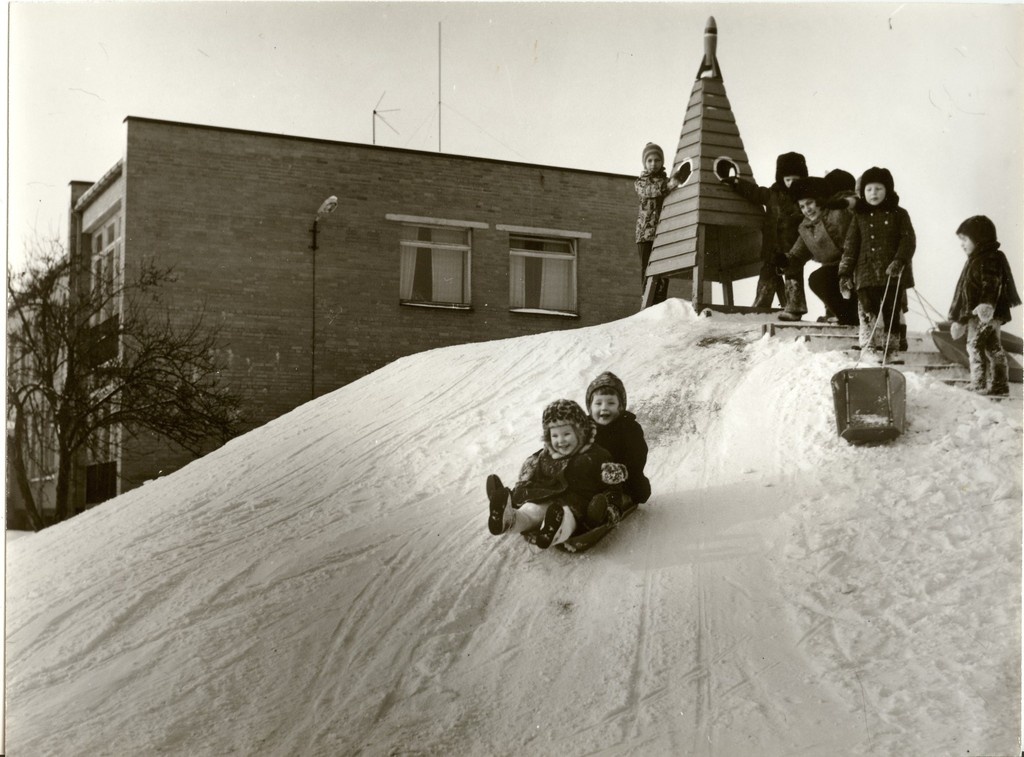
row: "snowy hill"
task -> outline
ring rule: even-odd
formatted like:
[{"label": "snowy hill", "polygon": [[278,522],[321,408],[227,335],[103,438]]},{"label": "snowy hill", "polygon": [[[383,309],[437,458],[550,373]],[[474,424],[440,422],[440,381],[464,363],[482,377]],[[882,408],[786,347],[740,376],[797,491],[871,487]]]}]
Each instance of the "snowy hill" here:
[{"label": "snowy hill", "polygon": [[[836,436],[829,377],[850,362],[840,353],[810,353],[805,345],[760,338],[760,322],[752,316],[697,317],[682,301],[673,300],[624,320],[599,327],[442,349],[406,358],[247,434],[200,461],[48,531],[12,542],[8,555],[8,755],[612,755],[1014,755],[1020,752],[1021,417],[1019,403],[997,404],[917,374],[907,374],[908,430],[895,444],[871,448],[850,446]],[[585,556],[540,552],[517,536],[494,538],[486,531],[485,475],[495,471],[510,483],[524,458],[539,447],[541,409],[553,398],[582,399],[587,382],[604,369],[620,375],[651,446],[652,501]]]}]

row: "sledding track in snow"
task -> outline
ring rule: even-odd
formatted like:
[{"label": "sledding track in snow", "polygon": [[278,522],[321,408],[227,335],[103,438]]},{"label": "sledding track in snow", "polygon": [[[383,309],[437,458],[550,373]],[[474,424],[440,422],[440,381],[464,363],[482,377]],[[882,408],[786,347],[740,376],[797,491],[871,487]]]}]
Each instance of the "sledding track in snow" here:
[{"label": "sledding track in snow", "polygon": [[[8,754],[531,755],[763,755],[1013,753],[1019,726],[1019,653],[1020,420],[1002,408],[920,377],[908,376],[910,428],[899,444],[887,448],[855,449],[835,438],[828,381],[843,357],[758,339],[760,324],[740,317],[699,319],[677,300],[606,326],[440,350],[404,359],[234,441],[205,459],[65,524],[13,543],[8,574]],[[516,537],[494,538],[485,529],[484,476],[494,471],[511,483],[522,460],[539,446],[541,409],[558,396],[581,400],[588,381],[604,369],[621,375],[651,443],[652,499],[590,553],[542,553]],[[939,455],[949,465],[945,479],[934,472]]]}]

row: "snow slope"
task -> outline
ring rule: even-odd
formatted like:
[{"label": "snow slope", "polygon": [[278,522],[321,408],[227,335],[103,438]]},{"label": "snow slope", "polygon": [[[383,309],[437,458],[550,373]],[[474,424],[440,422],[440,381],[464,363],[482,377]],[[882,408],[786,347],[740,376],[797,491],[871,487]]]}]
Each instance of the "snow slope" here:
[{"label": "snow slope", "polygon": [[[1021,416],[1019,403],[996,404],[922,376],[907,374],[909,429],[896,443],[879,447],[850,447],[835,434],[829,377],[850,363],[841,355],[759,337],[760,321],[752,316],[697,317],[683,301],[672,300],[627,319],[598,327],[442,349],[403,359],[235,440],[206,458],[63,524],[9,545],[7,755],[585,755],[1017,755],[1020,751]],[[541,552],[518,537],[492,537],[487,531],[484,477],[494,471],[511,483],[523,459],[539,447],[541,409],[555,397],[582,399],[586,383],[603,369],[618,373],[649,438],[653,499],[585,556]]]}]

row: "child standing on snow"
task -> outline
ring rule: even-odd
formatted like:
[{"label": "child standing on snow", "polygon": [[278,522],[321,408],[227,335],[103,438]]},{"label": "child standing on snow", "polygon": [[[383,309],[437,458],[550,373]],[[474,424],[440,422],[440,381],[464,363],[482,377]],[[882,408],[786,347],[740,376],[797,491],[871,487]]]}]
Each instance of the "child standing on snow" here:
[{"label": "child standing on snow", "polygon": [[[866,170],[860,179],[861,195],[854,206],[854,215],[845,240],[843,253],[838,270],[841,290],[846,298],[856,291],[859,321],[859,344],[862,349],[886,349],[887,354],[894,354],[900,347],[899,333],[900,305],[904,290],[914,287],[911,262],[916,246],[916,237],[908,212],[900,206],[890,171],[884,168],[873,167]],[[872,343],[872,334],[877,332],[875,324],[881,314],[885,331]],[[888,345],[882,343],[888,338]]]},{"label": "child standing on snow", "polygon": [[1022,304],[1005,254],[999,248],[995,226],[988,217],[980,215],[970,217],[960,224],[956,232],[967,259],[956,286],[949,312],[951,336],[957,340],[966,332],[971,383],[969,387],[972,391],[995,396],[1007,395],[1009,391],[1007,358],[1001,343],[1000,327],[1011,320],[1010,309]]},{"label": "child standing on snow", "polygon": [[604,372],[595,378],[587,388],[586,397],[587,406],[591,417],[597,425],[596,443],[610,452],[613,461],[625,465],[627,476],[620,493],[610,492],[596,496],[588,508],[588,520],[597,524],[609,521],[617,523],[623,512],[648,500],[651,493],[650,482],[644,472],[648,451],[643,430],[633,413],[627,410],[625,389],[621,380],[612,372]]},{"label": "child standing on snow", "polygon": [[[636,239],[641,271],[641,291],[645,287],[646,272],[652,249],[653,243],[665,196],[680,184],[676,177],[668,178],[664,168],[664,154],[662,148],[656,144],[650,142],[643,148],[642,161],[643,170],[633,184],[640,201],[636,229]],[[659,277],[654,282],[655,290],[652,305],[664,301],[667,295],[668,282],[666,278]]]},{"label": "child standing on snow", "polygon": [[617,494],[625,477],[625,467],[614,463],[609,452],[595,443],[596,425],[576,402],[569,400],[558,400],[545,407],[542,418],[544,447],[524,461],[516,486],[510,492],[496,475],[487,476],[486,487],[489,503],[488,527],[492,534],[521,533],[539,528],[535,543],[543,549],[564,542],[578,530],[587,530],[594,525],[587,520],[587,507],[597,494],[604,493]]},{"label": "child standing on snow", "polygon": [[771,308],[776,295],[785,310],[778,315],[778,319],[786,321],[799,320],[806,309],[802,280],[789,279],[784,281],[780,273],[787,265],[785,256],[796,241],[802,216],[796,203],[789,195],[789,189],[795,180],[808,177],[807,162],[801,153],[789,152],[777,156],[775,182],[770,188],[760,187],[749,181],[731,179],[726,182],[741,195],[752,202],[764,206],[767,214],[762,237],[761,266],[753,307]]}]

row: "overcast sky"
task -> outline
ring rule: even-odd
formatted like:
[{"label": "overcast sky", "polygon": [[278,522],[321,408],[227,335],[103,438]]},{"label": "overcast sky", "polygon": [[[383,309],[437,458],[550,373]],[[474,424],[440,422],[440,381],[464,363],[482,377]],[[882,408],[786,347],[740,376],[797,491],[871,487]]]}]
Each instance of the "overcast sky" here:
[{"label": "overcast sky", "polygon": [[813,175],[839,167],[858,175],[873,164],[888,167],[918,233],[915,275],[922,295],[944,313],[963,260],[953,231],[964,217],[983,212],[994,220],[1023,290],[1022,150],[1024,5],[970,4],[436,3],[271,2],[15,3],[9,5],[8,245],[15,264],[31,238],[65,235],[70,180],[96,180],[123,155],[126,115],[370,144],[377,106],[376,144],[500,159],[630,174],[639,173],[642,145],[655,140],[672,157],[701,55],[705,21],[714,14],[719,28],[718,59],[756,181],[771,184],[777,154],[795,149],[806,156]]}]

